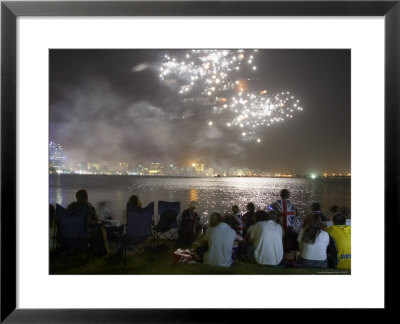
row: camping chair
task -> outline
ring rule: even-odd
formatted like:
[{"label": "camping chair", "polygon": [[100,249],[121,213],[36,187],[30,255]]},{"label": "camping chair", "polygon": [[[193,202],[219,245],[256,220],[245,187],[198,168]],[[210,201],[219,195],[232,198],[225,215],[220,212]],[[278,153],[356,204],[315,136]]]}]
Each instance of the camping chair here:
[{"label": "camping chair", "polygon": [[69,253],[74,252],[81,250],[88,252],[89,243],[89,239],[86,226],[87,218],[87,206],[83,206],[73,210],[69,211],[58,204],[56,204],[57,226],[57,233],[55,238],[59,246],[61,251]]},{"label": "camping chair", "polygon": [[127,206],[127,221],[125,234],[121,242],[123,246],[124,250],[124,265],[126,262],[126,254],[128,247],[132,247],[134,252],[140,255],[144,254],[144,250],[137,245],[142,243],[153,236],[152,232],[152,228],[154,211],[154,201],[143,208],[138,208],[133,206],[128,203]]},{"label": "camping chair", "polygon": [[174,202],[158,201],[158,210],[159,220],[157,224],[154,228],[154,240],[158,239],[163,238],[167,239],[168,241],[173,240],[177,238],[179,225],[180,209],[180,202]]}]

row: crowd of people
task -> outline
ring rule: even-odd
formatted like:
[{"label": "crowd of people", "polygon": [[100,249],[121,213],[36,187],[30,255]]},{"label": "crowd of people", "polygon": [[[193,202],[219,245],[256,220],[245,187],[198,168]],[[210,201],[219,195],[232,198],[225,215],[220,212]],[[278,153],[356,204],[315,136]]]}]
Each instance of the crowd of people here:
[{"label": "crowd of people", "polygon": [[[335,206],[331,206],[329,217],[322,213],[320,204],[316,202],[311,204],[309,213],[305,216],[300,216],[297,208],[290,198],[290,191],[284,188],[280,193],[279,199],[262,209],[256,210],[255,205],[251,202],[246,205],[246,213],[242,213],[237,205],[232,206],[231,212],[226,214],[216,211],[211,213],[208,218],[208,224],[202,224],[201,219],[196,211],[198,203],[194,201],[190,202],[188,208],[183,211],[180,222],[178,244],[191,245],[196,260],[212,266],[230,267],[236,258],[248,262],[277,267],[289,266],[294,267],[301,267],[351,269],[351,221],[349,208]],[[88,207],[86,227],[90,241],[95,245],[106,255],[109,251],[106,232],[101,224],[111,219],[111,215],[104,204],[100,204],[98,214],[88,199],[88,193],[84,190],[79,190],[76,194],[76,201],[67,206],[67,210],[73,210],[83,205]],[[133,208],[142,208],[138,196],[134,195],[129,198],[126,209]],[[54,226],[54,212],[51,208],[50,226]]]}]

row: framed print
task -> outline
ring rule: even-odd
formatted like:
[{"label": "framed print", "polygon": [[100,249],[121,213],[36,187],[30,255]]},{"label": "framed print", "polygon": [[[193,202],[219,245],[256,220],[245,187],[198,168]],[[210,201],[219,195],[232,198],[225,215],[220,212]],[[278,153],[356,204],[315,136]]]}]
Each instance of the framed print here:
[{"label": "framed print", "polygon": [[[224,321],[224,309],[248,308],[253,311],[271,308],[391,308],[389,279],[393,252],[392,238],[398,234],[398,144],[400,3],[396,1],[129,1],[122,2],[94,1],[2,1],[1,12],[1,149],[2,166],[1,227],[1,321],[10,322],[165,321]],[[200,232],[210,240],[218,225],[225,226],[238,248],[228,250],[229,263],[237,251],[248,251],[244,242],[251,201],[260,224],[275,224],[285,235],[278,260],[261,262],[259,254],[244,252],[231,267],[208,268],[198,264],[202,258]],[[308,260],[301,237],[313,226],[326,235],[324,257]],[[338,252],[338,241],[321,230],[324,223],[349,229],[350,207],[354,226],[350,252]],[[167,253],[157,243],[170,228],[179,237],[178,246],[166,242]],[[140,215],[148,218],[148,236],[133,234],[141,226],[129,227]],[[325,269],[329,239],[335,242],[336,266]],[[301,301],[280,303],[284,296],[282,285],[305,297]],[[329,296],[313,304],[312,285],[325,288]],[[241,280],[253,298],[246,301],[234,283]],[[164,228],[163,219],[179,216],[180,226]],[[80,218],[78,241],[71,219]],[[339,298],[335,286],[346,285],[347,293]],[[133,252],[148,254],[138,266]],[[291,192],[294,205],[289,205],[284,187]],[[338,268],[351,258],[352,268]],[[366,280],[370,283],[368,293],[362,293]],[[60,235],[74,230],[73,238]],[[191,226],[183,226],[186,213]],[[256,257],[253,265],[245,258]],[[193,292],[180,289],[194,286]],[[203,309],[216,309],[212,315]],[[52,212],[58,217],[53,225]],[[291,242],[288,233],[296,233]]]}]

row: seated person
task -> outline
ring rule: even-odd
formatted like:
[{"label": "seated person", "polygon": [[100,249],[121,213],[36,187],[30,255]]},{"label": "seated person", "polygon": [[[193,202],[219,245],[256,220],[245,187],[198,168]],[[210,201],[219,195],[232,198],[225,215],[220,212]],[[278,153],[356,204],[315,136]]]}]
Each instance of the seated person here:
[{"label": "seated person", "polygon": [[318,214],[308,215],[303,228],[298,235],[298,239],[300,251],[300,255],[298,261],[306,267],[324,268],[328,268],[327,255],[327,248],[329,244],[329,237],[328,233],[322,230],[322,222],[320,217]]},{"label": "seated person", "polygon": [[238,206],[236,205],[235,204],[232,208],[232,212],[233,218],[234,219],[236,223],[235,228],[236,233],[239,235],[243,235],[245,231],[245,225],[243,217]]},{"label": "seated person", "polygon": [[335,244],[337,256],[338,263],[335,268],[342,269],[351,269],[351,227],[346,225],[346,217],[343,213],[338,213],[333,216],[333,226],[328,227],[324,229],[333,239]]},{"label": "seated person", "polygon": [[56,212],[55,208],[51,203],[49,206],[49,244],[50,250],[53,250],[55,247],[56,243],[55,236],[56,238],[57,229]]},{"label": "seated person", "polygon": [[338,212],[339,212],[338,206],[337,205],[333,205],[332,207],[331,205],[330,212],[331,218],[330,216],[331,220],[333,216],[334,215]]},{"label": "seated person", "polygon": [[193,242],[197,239],[201,232],[203,227],[200,221],[200,217],[195,210],[197,207],[197,202],[191,201],[189,205],[189,208],[183,211],[182,215],[181,226],[179,230],[179,241],[189,244]]},{"label": "seated person", "polygon": [[246,207],[247,211],[243,216],[244,224],[245,222],[245,227],[248,228],[254,224],[254,216],[255,208],[254,204],[250,202],[251,203],[248,203]]},{"label": "seated person", "polygon": [[223,216],[223,220],[222,221],[228,225],[234,230],[236,234],[235,239],[232,250],[232,255],[233,259],[237,259],[236,258],[239,254],[241,249],[240,245],[244,242],[243,236],[239,234],[237,230],[238,222],[236,215],[232,214],[228,214]]},{"label": "seated person", "polygon": [[[204,236],[200,242],[200,246],[197,250],[197,253],[204,259],[204,263],[212,266],[225,267],[229,267],[233,264],[232,250],[236,235],[235,231],[226,223],[222,222],[223,216],[218,212],[213,212],[209,217],[209,226]],[[204,250],[208,250],[205,253]]]},{"label": "seated person", "polygon": [[324,222],[328,220],[326,216],[320,211],[321,207],[320,209],[320,204],[316,202],[311,204],[311,210],[314,214],[318,214],[320,217],[322,222]]},{"label": "seated person", "polygon": [[288,189],[282,189],[280,193],[280,198],[276,202],[271,205],[271,208],[277,212],[278,216],[278,222],[282,225],[284,234],[284,249],[285,253],[292,253],[298,249],[298,243],[297,238],[301,228],[302,222],[300,217],[296,206],[289,200],[290,196],[290,193]]},{"label": "seated person", "polygon": [[343,207],[340,212],[345,215],[346,219],[346,224],[347,226],[351,226],[351,213],[349,208],[347,207]]},{"label": "seated person", "polygon": [[131,195],[128,200],[127,205],[126,203],[126,208],[123,212],[123,220],[126,224],[127,220],[127,212],[128,208],[141,208],[141,203],[136,195]]},{"label": "seated person", "polygon": [[135,195],[131,195],[128,200],[127,205],[128,203],[131,207],[140,208],[141,206],[141,202],[140,202],[138,197]]},{"label": "seated person", "polygon": [[[331,208],[331,212],[334,211],[335,211],[332,217],[332,220],[335,214],[340,213],[346,216],[346,221],[345,225],[350,226],[351,226],[351,215],[350,210],[348,207],[344,207],[340,208],[340,211],[337,207],[337,206],[332,206]],[[326,227],[333,226],[333,221],[331,220],[325,222],[326,226]],[[336,207],[335,210],[334,207]]]},{"label": "seated person", "polygon": [[108,221],[112,219],[111,213],[109,209],[107,208],[106,207],[106,203],[103,201],[102,200],[99,204],[98,216],[101,221]]},{"label": "seated person", "polygon": [[90,244],[93,249],[97,255],[101,255],[108,254],[109,250],[107,240],[106,233],[99,220],[95,209],[92,204],[88,200],[88,195],[86,190],[83,189],[76,192],[76,201],[68,205],[67,210],[72,211],[83,206],[87,206],[87,215],[86,226]]},{"label": "seated person", "polygon": [[283,234],[282,227],[277,222],[277,213],[274,211],[265,212],[260,210],[255,213],[257,223],[248,229],[248,243],[246,243],[247,247],[245,251],[247,258],[252,262],[265,265],[276,265],[280,264],[283,258],[283,245],[282,238]]}]

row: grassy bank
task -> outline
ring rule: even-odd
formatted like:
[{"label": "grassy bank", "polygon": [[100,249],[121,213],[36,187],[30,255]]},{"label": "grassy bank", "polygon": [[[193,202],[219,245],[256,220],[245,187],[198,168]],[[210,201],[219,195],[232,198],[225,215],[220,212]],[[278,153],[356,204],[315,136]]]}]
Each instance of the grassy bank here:
[{"label": "grassy bank", "polygon": [[235,260],[231,268],[222,268],[214,267],[199,263],[195,264],[175,264],[173,258],[173,252],[177,247],[170,245],[167,250],[157,251],[154,255],[154,261],[151,257],[151,253],[147,252],[143,256],[133,255],[131,251],[127,253],[127,257],[126,264],[121,263],[117,264],[107,264],[105,257],[100,257],[90,256],[86,263],[82,263],[82,255],[59,256],[50,262],[50,274],[115,274],[158,275],[216,275],[220,274],[225,275],[266,275],[270,274],[287,275],[293,275],[350,274],[351,271],[335,269],[318,269],[296,268],[278,268],[249,263],[241,260]]}]

